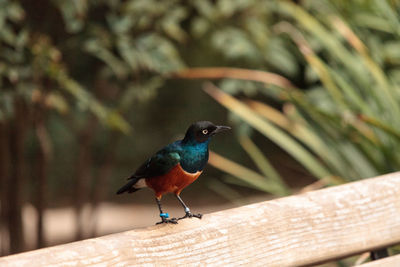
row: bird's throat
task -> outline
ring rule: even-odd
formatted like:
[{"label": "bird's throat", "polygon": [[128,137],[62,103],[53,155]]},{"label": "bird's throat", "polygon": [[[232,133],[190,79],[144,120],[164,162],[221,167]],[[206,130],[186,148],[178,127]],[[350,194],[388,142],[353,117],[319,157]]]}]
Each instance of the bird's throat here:
[{"label": "bird's throat", "polygon": [[185,144],[183,148],[181,160],[180,164],[184,170],[190,173],[195,173],[199,171],[202,171],[206,164],[207,164],[209,155],[208,151],[208,147],[209,141],[208,141],[201,143],[193,142],[193,144]]}]

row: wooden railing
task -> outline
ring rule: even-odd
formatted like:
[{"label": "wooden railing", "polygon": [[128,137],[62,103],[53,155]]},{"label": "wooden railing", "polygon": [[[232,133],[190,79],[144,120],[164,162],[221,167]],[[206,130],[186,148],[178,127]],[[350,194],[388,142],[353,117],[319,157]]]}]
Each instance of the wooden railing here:
[{"label": "wooden railing", "polygon": [[[161,266],[200,265],[212,265],[289,266],[309,265],[328,261],[400,243],[400,172],[320,190],[205,215],[202,220],[194,219],[181,220],[178,225],[159,225],[43,249],[0,258],[0,266],[83,266],[87,265],[110,266],[134,266],[147,264]],[[393,256],[365,264],[364,266],[400,266],[400,256]],[[125,218],[115,218],[122,221]]]}]

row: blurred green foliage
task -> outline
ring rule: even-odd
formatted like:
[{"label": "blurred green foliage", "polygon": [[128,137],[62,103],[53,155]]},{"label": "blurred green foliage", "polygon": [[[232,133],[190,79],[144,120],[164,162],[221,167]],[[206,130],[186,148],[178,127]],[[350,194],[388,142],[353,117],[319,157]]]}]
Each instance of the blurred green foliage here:
[{"label": "blurred green foliage", "polygon": [[[49,183],[49,199],[71,203],[72,197],[78,209],[91,198],[94,204],[107,197],[122,180],[110,181],[110,177],[124,177],[152,152],[178,136],[173,136],[195,120],[206,119],[217,122],[226,119],[222,109],[199,89],[201,82],[188,82],[174,79],[191,77],[175,74],[194,67],[235,66],[234,75],[218,74],[218,67],[212,70],[221,90],[210,84],[206,85],[206,92],[231,111],[230,119],[235,125],[237,139],[220,140],[222,155],[214,154],[210,160],[213,165],[229,175],[224,181],[265,191],[275,195],[285,195],[291,192],[277,160],[271,150],[277,149],[264,141],[270,140],[303,166],[310,174],[328,184],[335,184],[395,171],[400,168],[400,159],[396,152],[400,147],[400,25],[398,0],[363,0],[355,1],[315,0],[293,1],[234,0],[82,0],[76,1],[56,0],[17,1],[0,0],[0,133],[5,140],[14,140],[5,128],[26,129],[27,135],[21,135],[28,169],[23,176],[33,176],[30,182],[18,189],[20,197],[27,200],[38,192],[40,183]],[[213,178],[209,185],[234,201],[240,193]],[[49,172],[48,176],[35,169],[40,163]],[[8,181],[0,179],[4,191]],[[38,183],[40,174],[45,177]]]},{"label": "blurred green foliage", "polygon": [[[13,121],[17,101],[23,100],[27,107],[28,131],[26,153],[29,160],[34,159],[40,145],[34,135],[33,121],[39,116],[43,118],[54,153],[49,164],[49,183],[57,189],[71,187],[71,177],[77,176],[80,150],[90,150],[94,159],[85,163],[96,178],[99,167],[106,162],[110,144],[118,148],[114,155],[119,164],[130,166],[130,170],[139,164],[131,163],[141,160],[168,140],[159,140],[161,136],[176,134],[177,130],[183,131],[189,123],[199,119],[222,120],[225,114],[215,115],[216,106],[203,109],[206,97],[201,91],[181,90],[187,86],[198,88],[196,83],[178,83],[170,80],[169,74],[186,67],[220,65],[266,68],[277,61],[267,59],[273,49],[279,49],[278,39],[270,35],[270,8],[276,4],[262,1],[157,1],[141,0],[121,1],[115,0],[53,1],[47,0],[27,2],[0,0],[0,120],[5,123]],[[149,138],[144,142],[136,138],[127,138],[118,133],[119,143],[112,144],[116,131],[125,134],[133,134],[137,137],[145,135]],[[125,172],[118,169],[116,176],[126,176]],[[161,92],[159,88],[168,88],[169,94]],[[257,90],[250,82],[246,86]],[[154,129],[165,131],[157,134]]]},{"label": "blurred green foliage", "polygon": [[[298,5],[290,1],[278,1],[270,11],[276,19],[271,27],[274,37],[280,40],[282,54],[275,51],[277,56],[294,55],[280,62],[281,69],[268,68],[292,80],[295,84],[290,87],[272,83],[255,87],[257,91],[240,81],[221,82],[220,86],[226,93],[259,98],[259,93],[275,100],[275,103],[244,100],[240,102],[209,86],[205,90],[243,121],[259,131],[291,155],[316,177],[323,180],[325,184],[335,184],[374,176],[399,170],[400,166],[400,158],[396,152],[400,145],[398,128],[400,124],[399,64],[397,51],[400,45],[398,28],[400,21],[398,14],[400,6],[398,1],[314,1],[310,0]],[[289,65],[298,66],[295,71],[284,67]],[[282,107],[276,108],[276,103],[280,103]],[[265,157],[261,153],[258,160]],[[248,80],[255,80],[249,76]]]},{"label": "blurred green foliage", "polygon": [[[12,119],[14,99],[21,98],[31,106],[44,101],[48,114],[47,123],[56,145],[71,142],[57,140],[57,132],[69,131],[77,137],[93,119],[90,113],[106,128],[101,128],[95,139],[106,143],[109,128],[126,134],[130,133],[133,120],[147,130],[146,118],[139,118],[132,111],[145,113],[149,110],[139,103],[147,103],[159,94],[159,88],[171,85],[170,74],[187,67],[206,66],[226,66],[265,70],[285,77],[294,84],[291,88],[271,83],[267,84],[253,83],[252,78],[239,80],[225,79],[218,84],[226,93],[265,100],[265,104],[244,102],[246,112],[237,115],[290,154],[315,176],[333,183],[373,176],[398,169],[399,159],[394,152],[399,145],[397,127],[399,123],[398,91],[400,72],[398,1],[303,1],[299,4],[289,1],[245,1],[169,0],[165,1],[133,0],[38,1],[30,2],[2,0],[0,12],[0,86],[0,120]],[[263,174],[280,183],[279,189],[268,190],[279,195],[289,191],[277,172],[260,150],[248,137],[249,131],[238,131],[240,143]],[[180,92],[182,101],[195,102],[190,92]]]}]

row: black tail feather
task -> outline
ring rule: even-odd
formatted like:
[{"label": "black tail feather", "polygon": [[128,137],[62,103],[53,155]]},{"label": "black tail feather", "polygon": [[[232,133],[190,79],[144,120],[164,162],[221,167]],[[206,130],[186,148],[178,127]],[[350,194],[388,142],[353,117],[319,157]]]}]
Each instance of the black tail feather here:
[{"label": "black tail feather", "polygon": [[139,190],[140,189],[136,188],[132,187],[136,184],[139,179],[140,178],[131,178],[131,180],[126,184],[118,190],[116,194],[121,194],[125,192],[131,193],[135,192]]}]

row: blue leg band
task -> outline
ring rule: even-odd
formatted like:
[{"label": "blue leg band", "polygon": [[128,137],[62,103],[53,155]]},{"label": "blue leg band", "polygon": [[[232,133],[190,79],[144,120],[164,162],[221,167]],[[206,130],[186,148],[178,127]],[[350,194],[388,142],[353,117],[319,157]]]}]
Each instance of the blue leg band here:
[{"label": "blue leg band", "polygon": [[167,213],[160,213],[160,217],[165,218],[169,218],[169,214]]}]

